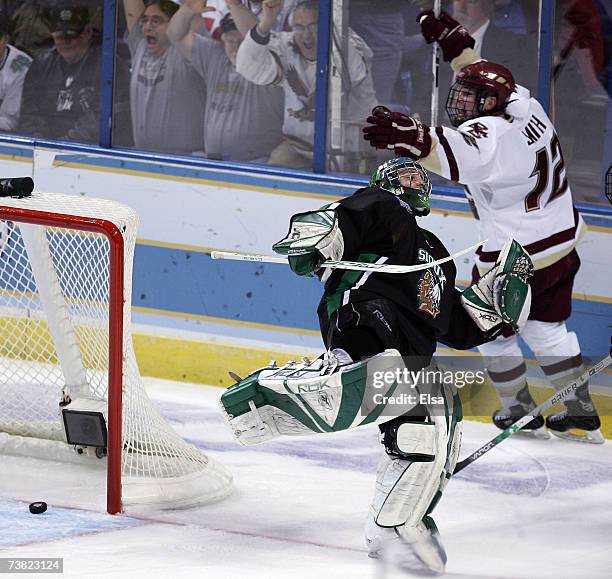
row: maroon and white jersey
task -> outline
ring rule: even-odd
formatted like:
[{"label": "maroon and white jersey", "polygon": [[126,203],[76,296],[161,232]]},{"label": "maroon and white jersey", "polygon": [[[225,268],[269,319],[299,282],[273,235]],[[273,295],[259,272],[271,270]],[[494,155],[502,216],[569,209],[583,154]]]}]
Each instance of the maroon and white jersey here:
[{"label": "maroon and white jersey", "polygon": [[486,116],[464,122],[456,129],[445,127],[432,128],[431,133],[434,146],[429,156],[420,161],[425,167],[447,178],[465,185],[479,220],[480,237],[488,241],[477,250],[476,263],[481,271],[490,268],[508,238],[513,238],[520,242],[531,255],[536,269],[547,267],[569,253],[586,230],[583,220],[574,208],[560,144],[552,123],[541,106],[525,88],[518,86],[516,92],[512,94],[504,116]]}]

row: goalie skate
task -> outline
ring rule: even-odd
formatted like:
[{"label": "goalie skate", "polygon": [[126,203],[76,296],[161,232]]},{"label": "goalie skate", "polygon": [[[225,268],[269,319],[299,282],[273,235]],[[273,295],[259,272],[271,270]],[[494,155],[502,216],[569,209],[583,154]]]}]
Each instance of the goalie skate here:
[{"label": "goalie skate", "polygon": [[422,576],[434,576],[444,573],[447,557],[445,550],[440,540],[436,525],[431,517],[427,516],[414,527],[409,528],[405,526],[386,528],[378,527],[371,518],[366,528],[366,534],[368,541],[369,557],[380,560],[383,565],[391,569],[400,569],[406,572]]}]

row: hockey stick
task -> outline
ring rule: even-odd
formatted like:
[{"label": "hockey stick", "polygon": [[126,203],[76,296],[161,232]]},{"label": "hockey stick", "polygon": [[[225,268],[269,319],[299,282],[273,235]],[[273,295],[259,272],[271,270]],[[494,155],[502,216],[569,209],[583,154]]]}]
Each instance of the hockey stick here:
[{"label": "hockey stick", "polygon": [[[440,58],[440,48],[437,42],[434,42],[433,46],[432,61],[432,90],[431,113],[431,121],[430,126],[433,127],[437,126],[438,121],[439,97],[439,80]],[[441,0],[434,0],[433,10],[435,18],[439,18],[441,9]]]},{"label": "hockey stick", "polygon": [[466,458],[458,462],[453,472],[453,476],[459,472],[506,439],[521,429],[533,419],[565,398],[593,376],[603,370],[612,363],[612,347],[609,353],[606,357],[583,373],[580,377],[566,386],[509,427]]},{"label": "hockey stick", "polygon": [[[413,272],[431,268],[450,261],[475,249],[487,241],[483,240],[475,244],[450,256],[434,261],[426,263],[414,265],[389,265],[382,263],[372,263],[348,261],[327,261],[322,263],[320,267],[335,269],[342,269],[371,272],[374,273],[391,273],[400,274]],[[287,257],[256,254],[246,254],[234,252],[215,251],[211,251],[211,258],[244,261],[287,264],[288,262]]]},{"label": "hockey stick", "polygon": [[559,60],[554,66],[552,70],[552,80],[555,81],[559,75],[565,65],[575,46],[577,36],[573,35],[566,44],[563,48],[559,54]]},{"label": "hockey stick", "polygon": [[609,202],[612,204],[612,164],[611,164],[608,169],[606,173],[605,180],[605,194]]}]

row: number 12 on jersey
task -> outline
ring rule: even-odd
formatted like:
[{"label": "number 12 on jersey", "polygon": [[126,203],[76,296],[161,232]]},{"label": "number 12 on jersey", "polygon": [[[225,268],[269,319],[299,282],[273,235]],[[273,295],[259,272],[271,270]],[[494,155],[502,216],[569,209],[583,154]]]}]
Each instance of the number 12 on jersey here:
[{"label": "number 12 on jersey", "polygon": [[542,206],[541,198],[549,189],[551,170],[552,164],[552,186],[550,195],[544,205],[546,205],[556,198],[564,194],[568,189],[568,181],[565,175],[561,178],[565,168],[565,164],[558,136],[554,133],[550,143],[550,155],[548,147],[543,147],[536,152],[536,162],[530,177],[537,176],[537,181],[535,186],[525,198],[525,211],[528,212],[540,209]]}]

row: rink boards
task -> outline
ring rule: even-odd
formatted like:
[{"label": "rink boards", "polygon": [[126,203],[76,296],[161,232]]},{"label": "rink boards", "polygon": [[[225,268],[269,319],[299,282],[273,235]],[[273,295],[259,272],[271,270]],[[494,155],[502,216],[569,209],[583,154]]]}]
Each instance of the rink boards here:
[{"label": "rink boards", "polygon": [[[150,155],[106,153],[84,147],[64,149],[0,143],[0,161],[2,177],[32,175],[39,190],[113,199],[134,207],[141,218],[134,266],[133,311],[137,357],[143,374],[179,380],[226,385],[228,368],[242,374],[275,358],[280,360],[316,352],[322,348],[315,311],[322,290],[317,280],[297,278],[283,265],[210,260],[211,249],[271,254],[270,245],[285,235],[289,216],[295,212],[313,209],[346,195],[365,184],[365,179],[317,178],[311,175],[290,174],[267,168],[221,166],[209,168],[177,158],[175,163]],[[592,357],[604,356],[610,343],[610,326],[612,318],[612,255],[608,249],[612,240],[612,210],[607,214],[583,214],[590,229],[579,249],[582,265],[574,287],[573,314],[568,325],[578,334],[584,353]],[[441,189],[434,198],[432,215],[420,222],[455,252],[478,241],[477,225],[465,201]],[[469,280],[472,260],[469,256],[457,263],[459,285]],[[603,387],[611,382],[609,372],[598,383]]]}]

